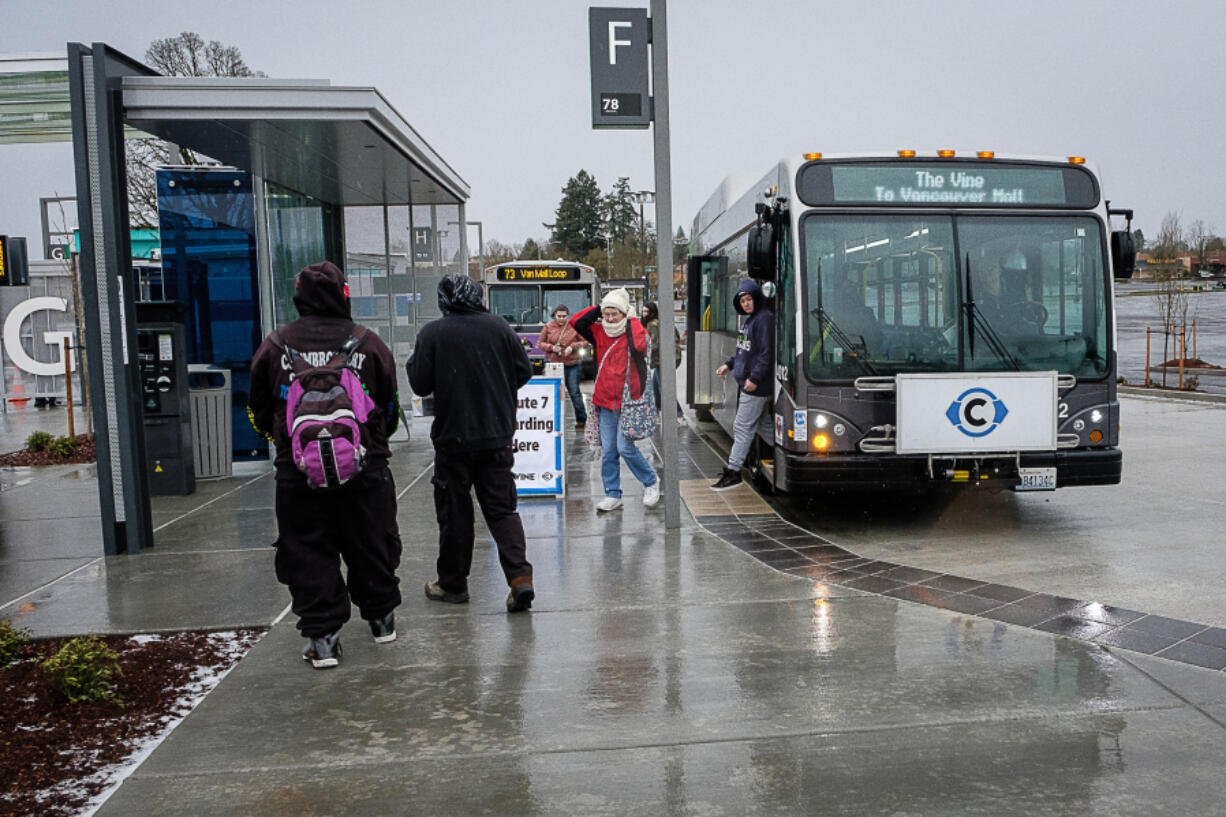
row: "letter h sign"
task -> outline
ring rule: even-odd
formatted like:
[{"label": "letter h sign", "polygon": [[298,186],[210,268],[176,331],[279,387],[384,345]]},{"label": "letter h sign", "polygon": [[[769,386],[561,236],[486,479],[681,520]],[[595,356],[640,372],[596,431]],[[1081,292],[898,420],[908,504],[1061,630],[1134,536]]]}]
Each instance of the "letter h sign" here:
[{"label": "letter h sign", "polygon": [[594,129],[621,128],[648,128],[652,120],[648,62],[649,21],[646,9],[591,7],[589,11],[592,107],[592,124]]}]

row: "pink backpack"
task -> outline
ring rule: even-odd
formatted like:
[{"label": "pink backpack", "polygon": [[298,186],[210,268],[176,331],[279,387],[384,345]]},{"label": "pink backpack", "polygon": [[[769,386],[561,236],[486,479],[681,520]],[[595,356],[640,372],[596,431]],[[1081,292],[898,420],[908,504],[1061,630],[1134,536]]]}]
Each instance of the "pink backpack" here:
[{"label": "pink backpack", "polygon": [[364,427],[375,404],[364,388],[352,358],[367,329],[358,325],[353,335],[322,365],[312,365],[302,354],[286,345],[274,330],[270,339],[286,354],[292,370],[291,381],[286,398],[286,428],[290,441],[293,462],[305,475],[310,486],[317,489],[333,489],[343,485],[361,473],[365,464]]}]

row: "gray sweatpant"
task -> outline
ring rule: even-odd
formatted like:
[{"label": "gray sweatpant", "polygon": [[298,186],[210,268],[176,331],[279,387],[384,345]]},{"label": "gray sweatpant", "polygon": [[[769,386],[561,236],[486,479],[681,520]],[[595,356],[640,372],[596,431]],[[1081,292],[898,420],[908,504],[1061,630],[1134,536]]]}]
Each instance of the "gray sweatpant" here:
[{"label": "gray sweatpant", "polygon": [[742,468],[760,422],[763,420],[769,399],[768,395],[754,396],[739,391],[737,411],[733,423],[733,444],[728,461],[728,470],[738,471]]}]

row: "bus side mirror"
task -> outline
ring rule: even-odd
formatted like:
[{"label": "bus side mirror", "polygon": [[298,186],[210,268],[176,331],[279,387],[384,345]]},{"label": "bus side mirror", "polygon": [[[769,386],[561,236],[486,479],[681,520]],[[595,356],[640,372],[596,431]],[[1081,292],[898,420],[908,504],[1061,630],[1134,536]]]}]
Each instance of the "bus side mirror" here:
[{"label": "bus side mirror", "polygon": [[1115,278],[1130,278],[1134,270],[1136,258],[1136,252],[1132,234],[1126,231],[1112,231],[1111,236],[1112,271]]},{"label": "bus side mirror", "polygon": [[771,221],[767,220],[752,227],[748,233],[747,264],[749,276],[755,279],[766,281],[773,281],[776,277],[776,252],[775,229]]}]

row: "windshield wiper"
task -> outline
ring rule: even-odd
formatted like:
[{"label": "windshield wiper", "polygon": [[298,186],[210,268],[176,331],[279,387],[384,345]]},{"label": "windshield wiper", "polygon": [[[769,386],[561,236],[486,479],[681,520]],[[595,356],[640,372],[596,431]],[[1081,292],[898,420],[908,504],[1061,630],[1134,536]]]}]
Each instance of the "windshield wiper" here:
[{"label": "windshield wiper", "polygon": [[965,263],[966,271],[965,287],[966,299],[962,306],[967,321],[968,349],[971,359],[975,357],[976,326],[981,331],[990,350],[1004,363],[1016,371],[1021,371],[1020,363],[1008,350],[1000,337],[981,310],[976,305],[973,294],[970,259],[968,252]]},{"label": "windshield wiper", "polygon": [[819,322],[819,351],[824,356],[824,345],[825,339],[828,333],[847,350],[849,356],[855,360],[868,375],[876,375],[876,370],[856,349],[867,352],[867,342],[863,335],[859,335],[860,340],[858,344],[837,325],[829,316],[821,305],[821,298],[819,293],[819,304],[817,308],[811,310],[811,314],[817,317]]}]

